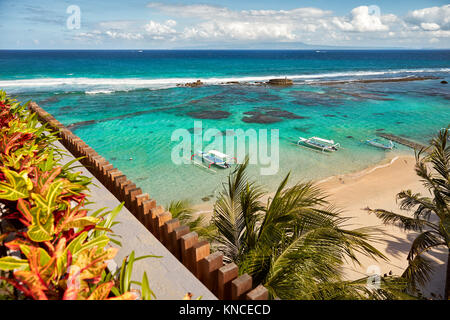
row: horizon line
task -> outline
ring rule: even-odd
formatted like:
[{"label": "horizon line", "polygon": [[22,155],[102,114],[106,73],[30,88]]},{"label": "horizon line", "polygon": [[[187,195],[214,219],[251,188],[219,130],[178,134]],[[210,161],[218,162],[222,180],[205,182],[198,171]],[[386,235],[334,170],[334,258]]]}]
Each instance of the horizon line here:
[{"label": "horizon line", "polygon": [[211,49],[199,48],[170,48],[162,49],[164,48],[156,49],[134,48],[124,48],[102,49],[82,48],[72,49],[74,48],[66,49],[62,48],[58,49],[52,48],[38,48],[40,49],[32,48],[0,48],[0,51],[137,51],[141,50],[150,51],[318,51],[316,50],[325,51],[364,51],[388,50],[395,51],[414,51],[431,50],[435,51],[440,50],[450,50],[450,46],[449,48],[338,48],[326,49],[318,47],[319,48],[302,48],[294,49],[296,48],[286,49],[279,48],[273,49],[233,48],[215,48]]}]

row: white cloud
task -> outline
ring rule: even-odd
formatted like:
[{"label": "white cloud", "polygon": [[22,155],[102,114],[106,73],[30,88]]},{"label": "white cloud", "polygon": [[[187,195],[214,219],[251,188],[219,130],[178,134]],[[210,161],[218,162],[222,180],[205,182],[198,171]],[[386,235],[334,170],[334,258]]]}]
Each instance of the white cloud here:
[{"label": "white cloud", "polygon": [[306,7],[304,8],[298,8],[290,10],[278,10],[280,11],[272,10],[254,10],[250,11],[252,15],[259,15],[263,14],[273,16],[281,16],[293,18],[317,18],[326,16],[331,14],[333,12],[329,11],[320,9],[318,8]]},{"label": "white cloud", "polygon": [[270,23],[235,21],[221,21],[219,22],[209,21],[193,27],[188,27],[184,29],[183,36],[185,38],[205,38],[245,40],[267,40],[271,39],[282,40],[294,40],[296,37],[293,31],[293,26],[288,24]]},{"label": "white cloud", "polygon": [[91,32],[84,32],[78,33],[73,37],[77,40],[88,41],[92,41],[96,43],[99,43],[106,38],[109,39],[132,40],[141,40],[144,38],[141,33],[123,32],[109,30],[105,31],[95,30]]},{"label": "white cloud", "polygon": [[204,40],[211,39],[215,40],[264,41],[292,41],[300,39],[299,33],[304,32],[316,32],[319,28],[323,28],[324,24],[317,20],[332,14],[331,12],[316,8],[300,8],[289,10],[243,10],[241,11],[231,10],[225,7],[203,4],[175,4],[149,3],[148,7],[173,15],[196,20],[196,23],[189,25],[184,28],[180,37],[184,39],[199,39]]},{"label": "white cloud", "polygon": [[144,26],[145,31],[146,31],[149,36],[154,37],[163,38],[164,36],[176,34],[178,32],[173,28],[177,25],[176,21],[172,20],[168,20],[164,23],[159,23],[151,20],[151,21]]},{"label": "white cloud", "polygon": [[238,11],[215,5],[203,4],[172,4],[156,2],[152,2],[147,5],[147,7],[151,8],[171,14],[175,14],[180,16],[206,18],[212,19],[213,18],[217,19],[219,18],[226,19],[249,18],[265,17],[278,18],[316,18],[331,14],[331,11],[328,11],[317,8],[298,8],[290,10],[246,10]]},{"label": "white cloud", "polygon": [[260,42],[305,42],[309,44],[322,45],[394,46],[410,42],[416,46],[429,42],[431,38],[440,40],[431,42],[445,47],[445,39],[450,37],[450,5],[420,9],[409,12],[404,16],[399,16],[386,12],[381,12],[377,6],[359,6],[351,10],[347,16],[335,16],[332,11],[309,7],[286,10],[236,10],[220,6],[204,4],[172,4],[153,2],[147,5],[153,11],[157,11],[158,16],[166,16],[166,21],[147,20],[147,22],[122,20],[99,22],[99,30],[78,34],[77,38],[99,41],[106,39],[145,40],[160,42],[168,41],[192,44],[200,40],[203,44],[233,42],[245,45]]},{"label": "white cloud", "polygon": [[434,31],[439,29],[446,30],[450,30],[450,5],[445,5],[440,7],[433,7],[416,10],[409,12],[405,18],[405,21],[413,25],[420,26],[423,30],[430,31]]},{"label": "white cloud", "polygon": [[235,41],[248,42],[268,41],[277,42],[304,41],[317,44],[343,45],[355,43],[370,45],[377,41],[391,41],[391,45],[397,46],[395,39],[414,41],[421,43],[430,36],[437,38],[444,38],[450,36],[442,28],[448,21],[448,6],[416,10],[408,14],[409,20],[413,16],[417,21],[415,25],[401,17],[387,12],[380,12],[380,8],[376,6],[360,6],[351,10],[348,16],[334,16],[333,12],[316,8],[299,8],[288,10],[234,10],[224,7],[205,4],[172,4],[153,2],[147,6],[171,17],[182,17],[184,27],[173,38],[187,41],[200,40],[204,42],[210,41]]},{"label": "white cloud", "polygon": [[[382,22],[382,17],[375,12],[370,12],[368,6],[361,6],[354,8],[351,12],[351,19],[347,18],[338,17],[334,17],[332,21],[338,28],[344,31],[363,32],[388,31],[389,27]],[[394,15],[390,15],[384,19],[387,21],[391,21],[396,19]]]},{"label": "white cloud", "polygon": [[435,31],[440,29],[440,26],[438,24],[434,23],[428,23],[422,22],[420,25],[421,28],[426,31]]},{"label": "white cloud", "polygon": [[139,40],[143,39],[143,38],[142,34],[138,33],[122,32],[110,31],[106,31],[105,34],[111,38],[115,39],[134,40]]},{"label": "white cloud", "polygon": [[98,30],[95,30],[91,32],[85,32],[77,33],[75,37],[76,39],[89,40],[100,40],[102,36],[102,32]]},{"label": "white cloud", "polygon": [[202,4],[192,4],[188,5],[182,4],[168,4],[155,2],[153,3],[148,3],[147,7],[151,8],[171,14],[174,14],[178,16],[191,17],[211,17],[213,16],[217,18],[221,17],[224,18],[229,18],[233,16],[236,12],[224,7]]},{"label": "white cloud", "polygon": [[99,23],[99,27],[109,30],[95,30],[91,32],[83,32],[75,35],[75,39],[93,41],[101,41],[107,39],[132,40],[142,40],[146,39],[157,40],[164,40],[168,35],[172,35],[178,32],[172,28],[176,26],[176,21],[170,19],[163,23],[159,23],[154,21],[149,21],[146,25],[139,24],[135,21],[107,21]]}]

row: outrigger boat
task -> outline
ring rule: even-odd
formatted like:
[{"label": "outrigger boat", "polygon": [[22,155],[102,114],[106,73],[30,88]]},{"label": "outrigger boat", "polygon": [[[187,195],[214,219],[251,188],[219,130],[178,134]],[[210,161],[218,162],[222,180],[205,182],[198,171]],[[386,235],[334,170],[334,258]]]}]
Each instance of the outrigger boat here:
[{"label": "outrigger boat", "polygon": [[310,147],[324,151],[332,152],[337,151],[339,147],[340,149],[340,144],[336,143],[332,140],[322,139],[324,138],[315,137],[307,138],[299,137],[299,141],[298,139],[297,145],[303,144]]},{"label": "outrigger boat", "polygon": [[208,169],[213,165],[223,168],[230,168],[232,163],[236,163],[236,158],[230,156],[226,154],[220,152],[216,150],[210,150],[206,152],[203,151],[199,151],[191,156],[191,160],[198,158],[205,162],[209,163],[208,168]]},{"label": "outrigger boat", "polygon": [[373,138],[375,139],[366,140],[366,143],[379,148],[391,150],[395,147],[394,143],[390,140],[388,140],[388,143],[386,143],[382,140],[378,138]]}]

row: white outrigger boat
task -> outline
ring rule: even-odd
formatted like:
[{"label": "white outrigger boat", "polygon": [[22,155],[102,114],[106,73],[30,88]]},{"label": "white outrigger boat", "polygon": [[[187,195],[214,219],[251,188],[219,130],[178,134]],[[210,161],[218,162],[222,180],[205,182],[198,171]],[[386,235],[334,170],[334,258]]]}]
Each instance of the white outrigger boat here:
[{"label": "white outrigger boat", "polygon": [[204,151],[199,151],[191,156],[191,161],[192,161],[196,158],[208,163],[208,169],[210,169],[212,165],[223,168],[230,168],[232,164],[236,163],[236,158],[230,156],[226,154],[220,152],[216,150],[210,150],[206,152]]},{"label": "white outrigger boat", "polygon": [[366,140],[366,143],[376,147],[381,148],[387,150],[392,150],[395,146],[395,144],[390,140],[386,143],[382,140],[378,138],[373,138],[375,139]]},{"label": "white outrigger boat", "polygon": [[336,143],[332,140],[322,139],[324,138],[315,137],[307,138],[299,137],[299,141],[298,139],[297,145],[303,144],[310,147],[324,151],[332,152],[337,151],[339,147],[340,149],[340,144]]}]

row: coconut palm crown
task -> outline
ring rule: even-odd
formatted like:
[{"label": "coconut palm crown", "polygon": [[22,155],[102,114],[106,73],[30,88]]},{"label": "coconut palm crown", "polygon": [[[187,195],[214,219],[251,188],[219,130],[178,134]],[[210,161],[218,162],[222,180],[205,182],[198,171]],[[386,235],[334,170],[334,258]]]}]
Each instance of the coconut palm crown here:
[{"label": "coconut palm crown", "polygon": [[342,275],[342,267],[345,261],[359,263],[357,256],[361,254],[374,258],[386,257],[368,242],[374,239],[376,230],[369,228],[362,228],[350,230],[344,227],[349,218],[342,217],[338,211],[330,205],[322,191],[311,183],[299,183],[291,187],[287,187],[289,174],[283,179],[272,198],[263,203],[267,196],[260,186],[249,180],[246,171],[248,160],[230,174],[214,206],[213,223],[218,230],[214,238],[216,246],[224,255],[224,260],[237,263],[241,274],[246,272],[252,276],[254,283],[262,283],[269,291],[270,297],[281,299],[346,299],[391,298],[401,293],[401,284],[392,279],[391,284],[379,290],[369,290],[364,279],[357,281],[344,281]]}]

